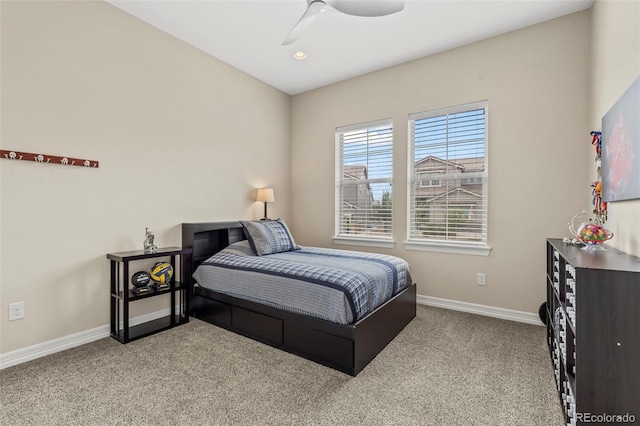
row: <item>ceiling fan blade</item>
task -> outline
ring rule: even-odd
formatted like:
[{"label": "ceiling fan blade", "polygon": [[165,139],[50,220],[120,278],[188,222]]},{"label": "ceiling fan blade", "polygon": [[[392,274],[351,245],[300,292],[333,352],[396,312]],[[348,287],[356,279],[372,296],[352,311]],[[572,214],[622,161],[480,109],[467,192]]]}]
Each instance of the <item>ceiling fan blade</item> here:
[{"label": "ceiling fan blade", "polygon": [[288,45],[296,41],[307,29],[314,20],[316,16],[324,12],[328,9],[327,4],[323,1],[317,0],[311,2],[308,6],[306,11],[287,36],[281,45]]},{"label": "ceiling fan blade", "polygon": [[389,15],[404,10],[405,0],[327,0],[327,3],[332,7],[340,12],[350,15],[366,17],[373,17]]}]

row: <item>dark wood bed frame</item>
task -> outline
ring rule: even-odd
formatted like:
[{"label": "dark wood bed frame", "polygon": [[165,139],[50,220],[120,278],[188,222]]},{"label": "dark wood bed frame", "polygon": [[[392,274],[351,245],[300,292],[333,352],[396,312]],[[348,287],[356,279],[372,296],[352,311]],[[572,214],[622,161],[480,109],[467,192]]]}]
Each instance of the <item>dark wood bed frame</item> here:
[{"label": "dark wood bed frame", "polygon": [[415,283],[354,324],[342,325],[290,312],[216,292],[195,285],[192,273],[204,260],[232,243],[245,239],[240,222],[215,222],[211,223],[182,223],[182,246],[193,250],[191,261],[185,273],[185,279],[188,285],[190,315],[194,317],[343,372],[355,376],[384,349],[389,342],[393,340],[416,315],[416,288]]}]

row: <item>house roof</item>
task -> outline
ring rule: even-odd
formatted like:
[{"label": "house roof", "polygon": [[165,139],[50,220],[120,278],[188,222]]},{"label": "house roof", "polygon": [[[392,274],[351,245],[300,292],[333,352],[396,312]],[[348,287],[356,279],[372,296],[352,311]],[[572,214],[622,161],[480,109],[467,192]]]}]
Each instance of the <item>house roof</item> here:
[{"label": "house roof", "polygon": [[429,155],[415,162],[416,169],[420,169],[420,166],[427,166],[427,164],[432,163],[441,164],[443,168],[450,167],[454,167],[464,172],[471,172],[484,170],[484,157],[456,158],[454,161],[450,160],[445,160],[435,156]]},{"label": "house roof", "polygon": [[419,160],[415,163],[416,167],[425,164],[429,162],[441,163],[444,166],[451,166],[459,168],[463,168],[463,166],[453,162],[441,159],[441,158],[434,156],[430,155],[428,156],[423,158]]},{"label": "house roof", "polygon": [[358,164],[356,165],[343,165],[343,175],[348,178],[353,179],[368,179],[368,173],[367,166],[362,164]]},{"label": "house roof", "polygon": [[457,187],[438,195],[426,200],[426,202],[431,202],[435,201],[440,198],[447,196],[455,192],[461,193],[461,192],[467,195],[478,198],[481,198],[481,195],[468,190],[464,189],[460,187]]}]

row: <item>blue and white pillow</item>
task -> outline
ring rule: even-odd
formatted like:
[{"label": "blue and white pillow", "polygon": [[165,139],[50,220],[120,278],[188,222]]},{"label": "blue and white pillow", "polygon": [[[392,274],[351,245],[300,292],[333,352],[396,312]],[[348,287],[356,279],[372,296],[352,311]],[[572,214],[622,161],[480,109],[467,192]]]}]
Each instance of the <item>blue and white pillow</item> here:
[{"label": "blue and white pillow", "polygon": [[289,251],[298,250],[299,248],[296,244],[285,222],[280,219],[275,220],[253,221],[240,221],[246,237],[255,253],[259,256]]}]

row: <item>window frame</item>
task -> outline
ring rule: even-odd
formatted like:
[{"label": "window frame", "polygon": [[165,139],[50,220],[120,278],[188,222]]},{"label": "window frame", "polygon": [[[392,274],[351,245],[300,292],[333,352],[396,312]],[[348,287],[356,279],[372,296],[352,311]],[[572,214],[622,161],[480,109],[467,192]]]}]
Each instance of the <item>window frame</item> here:
[{"label": "window frame", "polygon": [[[408,147],[407,154],[407,221],[405,248],[409,250],[419,250],[472,255],[488,256],[491,252],[488,229],[489,207],[488,203],[489,199],[489,164],[488,160],[489,140],[489,108],[487,100],[479,101],[450,107],[409,114],[407,124],[407,143]],[[416,120],[432,118],[476,110],[484,108],[484,156],[483,187],[483,194],[485,205],[485,217],[482,223],[482,232],[485,240],[479,242],[442,239],[419,238],[411,237],[413,206],[417,212],[418,207],[415,203],[415,196],[412,188],[419,176],[415,169],[415,163],[414,154],[415,150],[414,131],[414,124]],[[477,174],[467,179],[478,179]],[[446,212],[452,210],[448,206]],[[460,183],[460,188],[464,187]]]},{"label": "window frame", "polygon": [[342,141],[342,136],[346,133],[358,131],[363,131],[375,128],[386,127],[390,128],[391,156],[391,175],[383,178],[376,178],[358,179],[363,183],[388,183],[392,186],[393,178],[393,153],[394,137],[393,118],[386,118],[377,120],[350,125],[337,127],[335,131],[335,186],[334,191],[335,197],[334,230],[333,243],[338,244],[390,248],[395,247],[395,242],[393,238],[393,191],[391,191],[391,210],[390,227],[391,231],[388,236],[382,236],[378,235],[372,236],[364,234],[349,234],[341,233],[341,223],[342,203],[341,190],[344,184],[344,175],[343,171],[344,161]]}]

